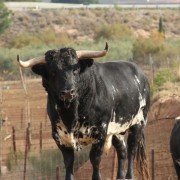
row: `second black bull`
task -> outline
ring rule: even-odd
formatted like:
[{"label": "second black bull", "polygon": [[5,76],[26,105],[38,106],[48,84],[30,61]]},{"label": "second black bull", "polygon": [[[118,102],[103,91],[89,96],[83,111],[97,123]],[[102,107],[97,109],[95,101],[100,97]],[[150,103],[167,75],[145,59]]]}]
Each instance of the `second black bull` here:
[{"label": "second black bull", "polygon": [[[105,49],[101,51],[76,51],[71,48],[63,48],[56,50],[50,50],[46,52],[44,56],[32,59],[25,62],[18,59],[19,65],[23,67],[32,67],[32,71],[41,76],[43,85],[48,94],[47,108],[52,127],[52,135],[56,143],[63,154],[66,171],[66,180],[73,180],[73,172],[74,150],[79,150],[85,145],[92,144],[89,157],[93,168],[92,180],[101,180],[99,168],[103,150],[107,153],[112,144],[117,151],[118,163],[117,179],[132,179],[134,175],[133,169],[134,159],[136,155],[139,163],[139,170],[144,179],[148,179],[148,177],[144,147],[144,128],[147,122],[147,115],[150,103],[150,91],[148,81],[142,71],[133,63],[122,61],[100,63],[94,62],[93,58],[105,56],[108,50],[107,43]],[[128,133],[127,148],[124,140],[124,136],[126,132]],[[126,172],[125,165],[126,156],[128,159],[128,168]]]}]

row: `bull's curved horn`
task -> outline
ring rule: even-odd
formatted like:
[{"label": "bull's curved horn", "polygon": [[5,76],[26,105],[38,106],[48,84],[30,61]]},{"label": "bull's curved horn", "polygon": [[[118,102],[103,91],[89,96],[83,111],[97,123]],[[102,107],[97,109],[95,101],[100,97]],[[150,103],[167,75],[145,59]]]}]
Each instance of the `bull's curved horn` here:
[{"label": "bull's curved horn", "polygon": [[78,59],[91,58],[97,58],[102,57],[106,55],[108,51],[108,44],[106,41],[105,49],[100,51],[76,51],[76,52]]},{"label": "bull's curved horn", "polygon": [[46,63],[45,58],[45,56],[42,56],[31,59],[27,61],[24,61],[20,60],[19,55],[17,55],[17,60],[20,66],[24,68],[32,67],[33,65]]}]

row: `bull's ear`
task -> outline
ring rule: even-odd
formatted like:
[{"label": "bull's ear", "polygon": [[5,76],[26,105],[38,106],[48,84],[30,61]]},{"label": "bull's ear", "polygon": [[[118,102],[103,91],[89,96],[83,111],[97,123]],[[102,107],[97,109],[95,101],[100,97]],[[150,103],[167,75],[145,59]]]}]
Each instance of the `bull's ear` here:
[{"label": "bull's ear", "polygon": [[79,60],[79,62],[78,62],[80,66],[80,73],[83,73],[85,70],[93,65],[94,61],[93,59],[82,59],[84,60]]},{"label": "bull's ear", "polygon": [[46,78],[47,74],[47,72],[45,64],[39,64],[35,65],[31,68],[33,72]]}]

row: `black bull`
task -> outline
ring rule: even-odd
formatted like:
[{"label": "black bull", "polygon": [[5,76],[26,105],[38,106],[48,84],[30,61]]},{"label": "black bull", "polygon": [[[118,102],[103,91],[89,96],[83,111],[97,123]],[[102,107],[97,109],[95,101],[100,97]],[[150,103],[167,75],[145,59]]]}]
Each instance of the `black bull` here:
[{"label": "black bull", "polygon": [[178,180],[180,180],[180,116],[176,118],[176,121],[171,132],[170,141],[170,150],[173,162],[178,178]]},{"label": "black bull", "polygon": [[[122,61],[116,62],[96,63],[89,55],[79,56],[75,50],[71,48],[64,48],[57,50],[51,50],[46,52],[42,62],[40,57],[34,64],[34,60],[30,60],[24,65],[22,61],[18,61],[22,67],[32,67],[32,71],[42,76],[43,85],[48,94],[48,99],[47,108],[52,127],[52,135],[63,155],[66,172],[66,180],[73,180],[73,174],[74,150],[80,150],[84,145],[92,144],[89,157],[93,168],[92,180],[101,180],[99,169],[101,158],[103,151],[108,152],[112,143],[116,150],[118,159],[118,164],[117,179],[133,179],[134,159],[136,155],[139,165],[139,170],[143,178],[148,180],[148,173],[146,163],[146,157],[144,147],[144,128],[147,122],[147,117],[150,101],[150,93],[148,81],[140,69],[133,63]],[[128,168],[125,174],[125,165],[126,155],[128,159]],[[128,135],[127,142],[127,148],[124,140],[124,136],[127,131]],[[93,58],[99,56],[92,56]]]}]

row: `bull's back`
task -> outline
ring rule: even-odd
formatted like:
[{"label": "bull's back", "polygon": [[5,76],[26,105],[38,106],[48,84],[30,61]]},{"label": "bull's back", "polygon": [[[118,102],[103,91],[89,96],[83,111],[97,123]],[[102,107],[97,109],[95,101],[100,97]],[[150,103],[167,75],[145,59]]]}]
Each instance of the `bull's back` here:
[{"label": "bull's back", "polygon": [[[131,117],[137,113],[140,105],[143,105],[139,103],[146,103],[142,106],[146,107],[146,108],[148,112],[149,107],[150,97],[150,93],[149,84],[147,79],[139,67],[133,63],[125,61],[120,61],[116,62],[110,62],[99,64],[97,64],[99,71],[100,75],[102,76],[110,95],[112,96],[115,102],[113,103],[115,104],[117,113],[119,113],[119,116],[126,117],[125,119],[127,119]],[[146,114],[147,116],[147,111]]]}]

